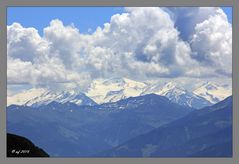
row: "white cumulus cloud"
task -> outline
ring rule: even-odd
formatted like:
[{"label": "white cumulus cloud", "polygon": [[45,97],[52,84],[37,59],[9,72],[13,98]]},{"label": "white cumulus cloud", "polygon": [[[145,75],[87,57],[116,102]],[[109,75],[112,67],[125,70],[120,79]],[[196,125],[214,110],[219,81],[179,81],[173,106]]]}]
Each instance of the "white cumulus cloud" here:
[{"label": "white cumulus cloud", "polygon": [[[18,23],[14,23],[8,27],[8,83],[20,84],[24,83],[38,85],[49,85],[56,83],[73,83],[83,89],[87,88],[91,81],[96,78],[108,78],[114,76],[126,77],[138,80],[163,77],[173,78],[176,77],[185,77],[226,76],[231,75],[231,60],[232,56],[231,47],[231,26],[222,10],[218,8],[200,8],[186,9],[182,19],[185,22],[180,22],[180,13],[183,13],[183,9],[179,10],[164,9],[155,7],[134,7],[125,9],[125,13],[113,15],[110,21],[104,24],[103,28],[98,27],[96,31],[91,34],[82,34],[78,28],[74,27],[74,24],[68,25],[64,25],[62,21],[57,19],[51,21],[48,27],[44,28],[43,36],[39,35],[36,29],[23,27]],[[188,33],[186,39],[181,35],[184,31],[183,24],[188,20],[186,25],[190,25],[190,33]],[[196,21],[192,21],[194,17]]]},{"label": "white cumulus cloud", "polygon": [[191,41],[192,54],[191,56],[203,65],[206,66],[210,67],[211,66],[217,73],[231,76],[232,68],[232,29],[231,25],[228,21],[226,16],[221,9],[218,9],[215,15],[211,16],[206,20],[196,25],[194,34]]}]

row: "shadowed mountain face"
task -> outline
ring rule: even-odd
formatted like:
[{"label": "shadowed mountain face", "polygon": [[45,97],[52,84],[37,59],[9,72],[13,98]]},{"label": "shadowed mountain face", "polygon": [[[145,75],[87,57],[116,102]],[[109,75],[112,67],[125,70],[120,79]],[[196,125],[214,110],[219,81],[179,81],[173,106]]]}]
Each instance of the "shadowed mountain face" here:
[{"label": "shadowed mountain face", "polygon": [[97,155],[99,156],[105,156],[128,157],[140,157],[144,156],[157,157],[188,157],[186,156],[198,157],[202,156],[207,157],[232,157],[232,96],[223,101],[210,107],[205,108],[201,110],[194,111],[184,117],[166,125],[160,127],[142,135],[136,137],[108,151],[103,152]]},{"label": "shadowed mountain face", "polygon": [[16,135],[7,133],[7,157],[49,157],[49,156],[45,151],[40,148],[36,146],[29,140],[23,137]]},{"label": "shadowed mountain face", "polygon": [[37,108],[33,108],[24,106],[19,106],[13,105],[8,107],[7,112],[7,128],[8,132],[25,136],[45,150],[52,156],[70,157],[93,156],[100,152],[110,149],[137,136],[145,133],[182,117],[195,110],[194,109],[173,103],[165,97],[153,94],[143,96],[133,97],[119,101],[115,103],[111,103],[93,106],[80,106],[70,103],[62,104],[55,102]]}]

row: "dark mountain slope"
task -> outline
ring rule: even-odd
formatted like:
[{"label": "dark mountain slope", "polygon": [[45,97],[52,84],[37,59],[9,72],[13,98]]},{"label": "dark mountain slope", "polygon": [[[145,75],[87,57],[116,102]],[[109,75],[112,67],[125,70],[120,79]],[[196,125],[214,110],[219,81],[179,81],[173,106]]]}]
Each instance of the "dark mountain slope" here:
[{"label": "dark mountain slope", "polygon": [[49,156],[45,151],[40,148],[36,146],[29,140],[28,139],[21,136],[16,135],[7,133],[7,157],[49,157]]},{"label": "dark mountain slope", "polygon": [[[174,157],[197,156],[205,154],[206,156],[231,156],[232,136],[232,97],[230,97],[213,106],[204,108],[204,109],[191,112],[190,114],[184,117],[166,125],[160,127],[145,134],[136,137],[108,151],[97,154],[100,156],[109,156],[132,157],[148,156],[159,157]],[[210,155],[207,155],[202,151],[204,150],[210,152]],[[227,148],[224,150],[221,148],[223,147]]]}]

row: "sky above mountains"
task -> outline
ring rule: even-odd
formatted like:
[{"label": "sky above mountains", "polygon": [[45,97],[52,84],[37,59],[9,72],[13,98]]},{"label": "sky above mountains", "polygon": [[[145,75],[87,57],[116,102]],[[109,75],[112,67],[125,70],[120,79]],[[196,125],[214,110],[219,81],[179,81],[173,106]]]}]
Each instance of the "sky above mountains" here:
[{"label": "sky above mountains", "polygon": [[8,51],[7,55],[8,59],[8,91],[23,89],[28,85],[34,86],[61,87],[77,87],[84,91],[94,79],[102,78],[106,79],[114,77],[124,77],[140,81],[164,79],[182,79],[186,82],[190,83],[194,80],[218,81],[230,84],[232,71],[232,27],[231,23],[232,19],[231,8],[220,8],[212,7],[206,8],[188,7],[190,8],[180,7],[160,8],[148,7],[144,8],[140,7],[133,8],[101,7],[70,7],[65,8],[59,7],[36,7],[22,8],[10,7],[8,10],[8,27],[7,32],[8,36],[7,45]]}]

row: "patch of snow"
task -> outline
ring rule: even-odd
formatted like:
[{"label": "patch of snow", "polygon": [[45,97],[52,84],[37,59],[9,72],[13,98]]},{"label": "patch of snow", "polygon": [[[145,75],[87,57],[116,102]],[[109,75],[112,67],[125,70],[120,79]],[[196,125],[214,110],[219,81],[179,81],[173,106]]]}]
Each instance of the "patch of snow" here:
[{"label": "patch of snow", "polygon": [[105,80],[95,80],[90,86],[86,94],[88,96],[92,99],[97,103],[100,104],[108,102],[116,102],[116,101],[130,97],[135,97],[140,95],[146,87],[147,86],[145,83],[139,82],[125,78],[111,78],[113,79]]},{"label": "patch of snow", "polygon": [[226,87],[218,85],[218,84],[210,82],[207,82],[202,85],[194,90],[193,93],[202,97],[214,104],[218,102],[223,100],[229,96],[232,95],[232,89],[230,87],[226,86]]}]

